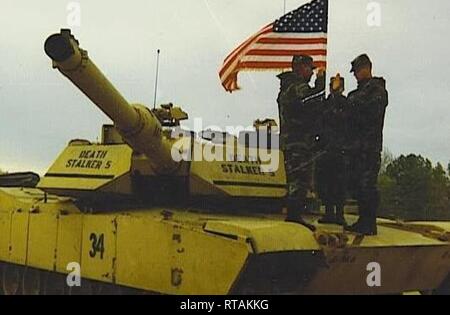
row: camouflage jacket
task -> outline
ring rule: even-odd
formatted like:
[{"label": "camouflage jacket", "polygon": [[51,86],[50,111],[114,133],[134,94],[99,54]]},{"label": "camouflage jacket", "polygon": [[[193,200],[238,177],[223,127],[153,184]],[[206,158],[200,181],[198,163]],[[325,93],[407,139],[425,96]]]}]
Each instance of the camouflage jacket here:
[{"label": "camouflage jacket", "polygon": [[352,140],[357,150],[367,152],[381,152],[382,150],[384,121],[386,108],[388,104],[388,93],[385,87],[386,84],[384,78],[373,78],[358,84],[358,88],[350,93],[347,98],[352,113],[351,116]]},{"label": "camouflage jacket", "polygon": [[322,146],[326,146],[329,150],[336,151],[346,151],[351,144],[351,124],[350,117],[351,113],[347,99],[345,96],[338,94],[330,94],[324,103],[323,108],[319,114],[321,118],[321,123],[319,131],[319,135],[321,135]]},{"label": "camouflage jacket", "polygon": [[280,90],[277,101],[279,108],[281,140],[281,144],[293,143],[306,140],[306,137],[312,136],[313,132],[311,123],[315,121],[315,116],[314,103],[320,96],[324,94],[325,84],[325,76],[317,78],[315,84],[314,88],[310,87],[307,81],[293,72],[286,72],[279,75],[280,83]]}]

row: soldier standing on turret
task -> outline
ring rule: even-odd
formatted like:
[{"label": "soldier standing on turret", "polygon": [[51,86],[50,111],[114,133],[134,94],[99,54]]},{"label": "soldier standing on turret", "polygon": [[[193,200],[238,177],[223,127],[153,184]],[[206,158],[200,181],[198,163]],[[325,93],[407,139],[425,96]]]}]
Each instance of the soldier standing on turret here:
[{"label": "soldier standing on turret", "polygon": [[380,198],[377,186],[377,180],[381,162],[381,157],[385,111],[388,104],[388,94],[385,87],[385,79],[372,76],[372,62],[366,54],[358,56],[353,62],[351,70],[358,82],[358,87],[348,95],[348,102],[352,112],[353,162],[352,169],[356,169],[356,184],[358,189],[357,196],[359,212],[360,217],[354,225],[346,227],[346,230],[359,233],[366,235],[377,235],[376,214]]},{"label": "soldier standing on turret", "polygon": [[346,197],[347,177],[347,164],[346,151],[349,141],[350,126],[349,125],[349,112],[347,100],[343,94],[344,90],[344,79],[338,74],[336,77],[332,77],[330,81],[330,94],[324,104],[322,119],[324,120],[322,130],[322,139],[325,143],[326,153],[321,156],[317,161],[316,166],[316,171],[317,187],[320,198],[325,206],[325,214],[319,221],[319,223],[345,225],[344,212],[344,206]]},{"label": "soldier standing on turret", "polygon": [[309,83],[312,77],[314,68],[313,59],[309,56],[303,55],[293,56],[292,65],[292,71],[283,73],[278,76],[281,81],[280,92],[277,100],[279,108],[280,122],[280,141],[281,147],[284,152],[288,191],[286,202],[288,212],[286,221],[300,223],[315,231],[315,227],[307,223],[302,219],[301,214],[304,210],[306,206],[306,196],[312,181],[312,166],[309,162],[312,158],[312,149],[315,144],[315,136],[311,124],[314,119],[311,101],[323,95],[325,87],[325,75],[324,70],[320,69],[318,73],[314,88],[310,87]]}]

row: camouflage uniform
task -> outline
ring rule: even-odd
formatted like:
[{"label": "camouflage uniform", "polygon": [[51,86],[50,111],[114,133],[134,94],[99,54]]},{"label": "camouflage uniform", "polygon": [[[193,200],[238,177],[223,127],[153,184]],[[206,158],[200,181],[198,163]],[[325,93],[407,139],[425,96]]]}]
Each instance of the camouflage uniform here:
[{"label": "camouflage uniform", "polygon": [[[347,177],[347,159],[345,155],[347,145],[349,142],[349,115],[348,104],[346,98],[339,94],[331,94],[325,103],[324,113],[323,117],[324,121],[322,128],[325,132],[322,140],[325,144],[326,153],[318,159],[316,166],[317,189],[320,197],[326,208],[326,215],[321,221],[321,223],[345,223],[343,216],[343,210],[346,197]],[[336,215],[333,208],[336,207]]]},{"label": "camouflage uniform", "polygon": [[325,85],[325,76],[321,76],[317,78],[314,88],[311,88],[305,79],[293,72],[285,72],[278,76],[281,81],[280,92],[277,101],[278,101],[280,118],[280,142],[281,148],[284,152],[288,191],[287,200],[288,209],[296,208],[302,211],[305,207],[307,191],[311,188],[312,176],[312,164],[304,165],[310,162],[313,156],[312,149],[315,143],[313,108],[315,96],[319,96],[324,91]]},{"label": "camouflage uniform", "polygon": [[358,223],[364,229],[368,228],[376,234],[376,212],[379,205],[379,193],[377,187],[377,180],[381,162],[381,157],[385,111],[388,104],[388,94],[385,87],[385,79],[375,77],[358,83],[358,87],[348,95],[348,101],[352,111],[352,134],[354,146],[354,150],[352,156],[352,168],[354,172],[353,177],[355,186],[357,190],[357,197],[360,216]]}]

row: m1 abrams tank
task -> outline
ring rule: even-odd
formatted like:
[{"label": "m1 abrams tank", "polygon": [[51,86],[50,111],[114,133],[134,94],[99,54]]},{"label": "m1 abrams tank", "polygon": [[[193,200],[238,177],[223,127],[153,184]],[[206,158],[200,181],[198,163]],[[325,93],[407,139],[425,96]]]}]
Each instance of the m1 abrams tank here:
[{"label": "m1 abrams tank", "polygon": [[[72,140],[43,177],[36,188],[10,187],[0,188],[0,238],[1,284],[5,294],[86,293],[236,294],[392,294],[413,291],[442,293],[449,289],[450,257],[449,222],[418,222],[402,223],[379,219],[379,235],[368,237],[345,232],[338,226],[317,224],[317,216],[306,216],[307,220],[318,225],[315,233],[300,224],[284,222],[281,204],[286,193],[282,151],[267,146],[256,154],[272,153],[279,158],[280,167],[271,169],[247,146],[235,140],[231,144],[213,143],[198,139],[192,133],[176,131],[178,138],[172,133],[187,116],[181,109],[168,105],[152,111],[141,105],[130,105],[98,69],[68,29],[47,38],[44,49],[56,68],[83,92],[115,124],[103,126],[101,143],[93,143],[83,140]],[[242,150],[243,159],[229,161],[174,159],[196,149],[217,153],[229,146]],[[82,275],[81,287],[66,285],[66,274],[76,275],[77,270]]]}]

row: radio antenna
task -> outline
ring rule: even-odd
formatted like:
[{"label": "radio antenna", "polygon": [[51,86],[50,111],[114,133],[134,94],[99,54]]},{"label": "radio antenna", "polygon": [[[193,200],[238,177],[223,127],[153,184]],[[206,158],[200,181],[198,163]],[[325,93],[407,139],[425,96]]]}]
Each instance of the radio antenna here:
[{"label": "radio antenna", "polygon": [[154,105],[153,109],[156,109],[157,91],[158,87],[159,69],[159,65],[160,49],[157,49],[157,57],[156,74],[155,82],[154,95]]}]

